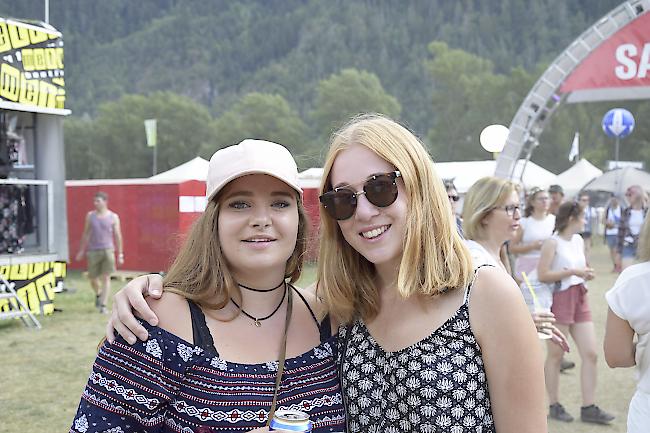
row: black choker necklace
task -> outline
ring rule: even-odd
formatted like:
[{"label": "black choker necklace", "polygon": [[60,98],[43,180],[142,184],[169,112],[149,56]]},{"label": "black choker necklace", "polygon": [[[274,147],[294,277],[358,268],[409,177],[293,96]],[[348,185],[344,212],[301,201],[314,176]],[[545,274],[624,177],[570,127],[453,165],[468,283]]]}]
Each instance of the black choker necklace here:
[{"label": "black choker necklace", "polygon": [[[282,298],[280,302],[277,306],[270,314],[266,316],[261,318],[257,318],[251,315],[245,311],[231,298],[231,302],[240,310],[242,314],[251,319],[256,327],[261,327],[261,322],[268,319],[274,315],[279,309],[283,303],[287,293],[288,289],[285,288]],[[267,291],[266,289],[262,291]],[[258,289],[253,289],[256,290]]]},{"label": "black choker necklace", "polygon": [[285,282],[284,279],[280,284],[273,288],[269,289],[260,289],[249,287],[239,283],[237,283],[239,287],[243,288],[244,289],[256,292],[270,292],[275,290],[281,287]]}]

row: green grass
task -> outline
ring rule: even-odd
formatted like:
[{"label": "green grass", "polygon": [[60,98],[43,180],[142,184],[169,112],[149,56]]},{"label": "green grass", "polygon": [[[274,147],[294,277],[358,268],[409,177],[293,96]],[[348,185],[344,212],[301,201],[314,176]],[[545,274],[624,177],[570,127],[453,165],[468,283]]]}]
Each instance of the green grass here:
[{"label": "green grass", "polygon": [[[47,317],[39,317],[43,330],[37,331],[25,328],[19,320],[0,321],[0,364],[3,373],[0,382],[0,433],[64,432],[68,430],[74,415],[100,340],[103,336],[107,316],[98,314],[94,307],[94,296],[87,280],[83,279],[79,273],[70,272],[65,284],[74,290],[56,296],[55,306],[63,311]],[[597,403],[605,409],[618,416],[612,426],[603,427],[584,424],[578,421],[568,424],[550,421],[549,428],[550,433],[625,432],[625,423],[628,403],[634,391],[633,369],[610,370],[605,364],[602,355],[599,361],[599,382]],[[597,269],[597,277],[590,285],[589,294],[599,345],[601,345],[607,308],[603,294],[615,281],[615,274],[611,274],[606,250],[598,241],[592,254],[592,265]],[[574,416],[579,415],[580,398],[579,385],[579,367],[561,376],[561,401]],[[313,266],[307,266],[300,284],[305,285],[314,280],[315,272]],[[568,358],[579,363],[578,353],[574,348]],[[117,290],[122,284],[113,280],[113,291]]]}]

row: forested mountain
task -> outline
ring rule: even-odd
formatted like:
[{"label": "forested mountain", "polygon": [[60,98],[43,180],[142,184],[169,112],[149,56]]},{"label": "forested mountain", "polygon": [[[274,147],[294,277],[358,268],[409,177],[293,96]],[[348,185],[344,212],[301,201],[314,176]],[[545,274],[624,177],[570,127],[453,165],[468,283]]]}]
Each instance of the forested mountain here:
[{"label": "forested mountain", "polygon": [[[71,154],[111,158],[105,149],[93,149],[93,143],[101,139],[95,132],[102,124],[119,125],[117,120],[102,120],[102,116],[116,115],[129,106],[122,97],[131,94],[152,95],[163,90],[172,99],[183,96],[207,108],[212,119],[195,141],[189,136],[183,150],[170,141],[172,153],[159,164],[162,169],[201,153],[208,156],[216,147],[228,144],[246,134],[261,134],[284,142],[302,157],[303,166],[319,163],[328,132],[348,116],[362,110],[384,111],[410,125],[427,143],[438,160],[487,158],[477,143],[478,131],[489,123],[509,123],[514,111],[545,66],[586,28],[620,2],[616,0],[412,0],[137,0],[50,0],[50,22],[63,32],[66,46],[66,68],[67,104],[75,114],[67,123],[67,143]],[[605,137],[598,133],[600,118],[611,103],[568,107],[561,119],[552,122],[544,136],[549,154],[536,152],[534,159],[556,172],[567,167],[569,161],[558,161],[556,145],[565,153],[575,130],[583,128],[585,154],[600,163],[609,157]],[[37,19],[43,17],[43,0],[0,0],[0,16]],[[69,163],[69,177],[108,176],[102,167],[85,169]],[[622,158],[641,158],[650,154],[638,144],[622,148]],[[647,101],[628,105],[646,114],[650,112]],[[135,165],[119,175],[145,175]],[[629,141],[650,137],[641,127]],[[136,140],[137,131],[116,141]],[[110,102],[117,105],[102,111],[101,105]],[[173,129],[188,129],[187,124],[177,124]]]}]

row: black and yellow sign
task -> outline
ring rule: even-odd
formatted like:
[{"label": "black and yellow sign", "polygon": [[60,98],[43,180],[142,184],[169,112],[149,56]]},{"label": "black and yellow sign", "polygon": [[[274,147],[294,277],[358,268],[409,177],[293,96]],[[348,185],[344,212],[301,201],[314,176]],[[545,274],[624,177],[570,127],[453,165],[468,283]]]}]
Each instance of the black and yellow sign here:
[{"label": "black and yellow sign", "polygon": [[[15,284],[14,289],[21,300],[31,311],[34,314],[41,314],[45,315],[52,314],[54,310],[54,288],[65,278],[67,270],[67,266],[66,262],[41,262],[36,263],[0,266],[0,274],[9,282]],[[19,307],[16,302],[8,299],[0,299],[0,311],[8,311],[17,310]]]},{"label": "black and yellow sign", "polygon": [[61,34],[49,26],[25,23],[18,21],[0,18],[0,108],[56,114],[70,114],[65,108],[64,51]]}]

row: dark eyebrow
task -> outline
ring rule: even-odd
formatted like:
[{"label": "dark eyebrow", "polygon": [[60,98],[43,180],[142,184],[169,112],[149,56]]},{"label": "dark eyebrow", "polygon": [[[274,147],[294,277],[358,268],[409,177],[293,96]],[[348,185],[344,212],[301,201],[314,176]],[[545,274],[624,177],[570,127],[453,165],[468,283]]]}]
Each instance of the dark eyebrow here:
[{"label": "dark eyebrow", "polygon": [[[251,191],[243,190],[235,191],[231,192],[224,197],[226,200],[236,196],[252,197],[255,194]],[[277,197],[277,196],[293,198],[294,196],[292,193],[284,191],[275,191],[270,194],[273,197]]]},{"label": "dark eyebrow", "polygon": [[[362,182],[364,182],[370,179],[370,178],[374,176],[390,174],[394,172],[395,170],[388,172],[381,172],[373,173],[366,177],[366,179]],[[344,187],[349,187],[352,185],[351,184],[343,182],[333,186],[332,188],[334,189]]]}]

